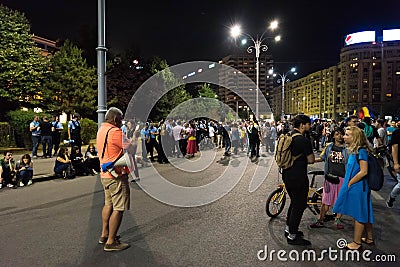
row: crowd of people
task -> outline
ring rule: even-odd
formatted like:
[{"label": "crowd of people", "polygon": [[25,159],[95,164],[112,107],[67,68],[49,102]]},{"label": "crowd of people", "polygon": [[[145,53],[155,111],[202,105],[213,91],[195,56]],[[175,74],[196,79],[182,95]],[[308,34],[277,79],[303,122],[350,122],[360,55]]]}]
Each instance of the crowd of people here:
[{"label": "crowd of people", "polygon": [[[122,112],[116,108],[110,108],[106,115],[106,122],[102,124],[97,136],[97,145],[90,144],[84,154],[81,151],[79,114],[75,114],[74,119],[69,123],[68,132],[71,148],[54,146],[54,133],[62,128],[55,117],[52,124],[44,117],[40,123],[37,115],[30,125],[33,143],[32,156],[25,154],[15,164],[12,151],[6,151],[0,165],[0,188],[4,186],[9,187],[32,185],[33,169],[33,158],[37,158],[37,146],[41,139],[43,146],[43,157],[51,157],[56,155],[54,172],[58,177],[71,178],[75,175],[95,175],[99,172],[106,196],[102,216],[103,226],[99,243],[104,244],[104,251],[112,251],[126,249],[129,245],[120,241],[116,233],[121,222],[123,211],[129,209],[129,173],[133,171],[133,182],[139,181],[138,163],[144,165],[157,159],[159,164],[167,164],[172,157],[185,157],[189,159],[195,157],[198,151],[209,149],[223,150],[225,157],[238,155],[240,151],[255,161],[263,152],[273,154],[275,150],[275,143],[281,134],[293,133],[291,152],[295,159],[292,166],[282,171],[282,177],[291,200],[286,219],[285,235],[289,245],[310,245],[311,242],[303,238],[304,234],[299,229],[302,216],[307,204],[308,186],[307,165],[316,162],[324,162],[325,177],[321,211],[310,227],[315,228],[325,227],[325,218],[330,207],[335,215],[335,225],[337,229],[344,229],[343,216],[347,215],[354,219],[354,239],[345,247],[350,250],[360,250],[363,244],[374,245],[373,230],[374,219],[372,205],[371,190],[365,186],[365,177],[368,172],[368,154],[382,147],[390,148],[398,181],[385,202],[388,208],[392,207],[400,192],[400,171],[399,158],[400,128],[398,123],[381,119],[373,120],[368,117],[360,118],[354,114],[342,121],[316,119],[312,121],[308,116],[298,115],[290,122],[286,120],[276,122],[272,121],[242,120],[227,122],[200,119],[188,121],[168,119],[157,124],[151,121],[140,123],[133,120],[122,122]],[[114,165],[126,152],[133,165],[130,170],[123,166]],[[141,156],[137,155],[137,149],[140,144],[142,149]],[[320,157],[314,157],[320,151]]]},{"label": "crowd of people", "polygon": [[[282,170],[282,177],[291,200],[287,215],[285,234],[288,244],[297,245],[310,245],[311,242],[303,238],[303,232],[299,231],[299,227],[303,213],[307,205],[308,186],[307,165],[316,162],[324,162],[324,170],[325,178],[322,199],[322,205],[320,213],[314,222],[310,224],[310,228],[320,228],[325,227],[325,219],[330,206],[335,216],[335,223],[336,229],[344,229],[342,218],[343,214],[354,218],[354,232],[353,241],[348,243],[345,248],[349,250],[361,250],[363,243],[370,246],[375,244],[373,236],[373,227],[374,219],[371,193],[365,177],[368,173],[368,154],[373,153],[380,149],[389,149],[394,161],[394,169],[397,174],[398,183],[394,187],[386,201],[387,207],[391,208],[400,193],[400,169],[398,152],[398,145],[400,141],[400,132],[399,125],[393,121],[388,122],[382,118],[374,121],[368,116],[360,119],[357,115],[353,115],[338,123],[333,120],[316,120],[312,123],[310,118],[304,115],[299,115],[294,118],[292,125],[288,125],[289,132],[293,135],[291,153],[295,159],[292,167]],[[314,152],[321,152],[320,157],[315,159]]]}]

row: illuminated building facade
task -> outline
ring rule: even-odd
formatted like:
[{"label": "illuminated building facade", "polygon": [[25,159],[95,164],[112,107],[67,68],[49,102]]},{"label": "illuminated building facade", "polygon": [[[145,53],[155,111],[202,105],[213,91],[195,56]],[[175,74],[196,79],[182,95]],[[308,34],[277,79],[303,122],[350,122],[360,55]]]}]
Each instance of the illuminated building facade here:
[{"label": "illuminated building facade", "polygon": [[[383,31],[383,32],[368,31],[347,35],[345,39],[345,44],[340,53],[340,62],[335,66],[315,72],[297,80],[287,83],[285,87],[285,114],[293,115],[303,113],[312,117],[325,118],[343,118],[364,106],[368,105],[376,116],[393,115],[399,112],[400,90],[400,30]],[[273,90],[271,104],[275,116],[279,116],[281,112],[281,86],[276,86]]]}]

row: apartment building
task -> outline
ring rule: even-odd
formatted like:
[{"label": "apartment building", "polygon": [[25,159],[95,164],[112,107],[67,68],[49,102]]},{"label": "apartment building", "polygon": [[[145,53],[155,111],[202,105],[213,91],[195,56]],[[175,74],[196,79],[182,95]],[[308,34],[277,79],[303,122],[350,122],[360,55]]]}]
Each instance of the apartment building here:
[{"label": "apartment building", "polygon": [[[227,65],[235,69],[232,73],[228,73],[224,70],[219,72],[219,80],[220,84],[228,84],[227,88],[220,86],[219,88],[218,95],[220,100],[230,106],[233,110],[240,111],[246,110],[249,113],[255,113],[255,110],[251,110],[250,106],[256,107],[256,60],[254,54],[244,53],[246,54],[241,54],[229,55],[223,58],[219,63]],[[261,54],[259,58],[259,99],[264,98],[268,100],[272,91],[273,85],[273,79],[267,75],[267,70],[272,68],[273,64],[272,56],[267,54]],[[271,111],[266,105],[260,105],[260,116],[265,116],[270,115]],[[233,90],[239,92],[241,96],[232,91]],[[247,77],[251,79],[246,79],[243,74]]]},{"label": "apartment building", "polygon": [[[379,32],[369,31],[367,37],[358,41],[356,37],[358,33],[346,36],[346,40],[356,40],[346,44],[341,50],[339,56],[340,60],[337,65],[309,74],[302,78],[286,83],[284,95],[284,104],[285,114],[291,116],[298,114],[304,114],[314,117],[339,119],[345,117],[364,106],[368,105],[376,116],[394,115],[400,113],[400,30],[391,30],[393,34],[389,35],[384,31]],[[280,117],[282,108],[282,86],[275,86],[272,91],[270,103],[274,115]],[[359,34],[365,37],[364,31]]]}]

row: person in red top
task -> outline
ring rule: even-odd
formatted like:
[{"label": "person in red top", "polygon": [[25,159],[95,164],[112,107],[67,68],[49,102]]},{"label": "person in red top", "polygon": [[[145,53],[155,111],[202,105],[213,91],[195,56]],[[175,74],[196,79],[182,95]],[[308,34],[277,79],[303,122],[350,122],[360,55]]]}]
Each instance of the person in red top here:
[{"label": "person in red top", "polygon": [[[115,167],[115,172],[113,176],[108,170],[100,172],[101,181],[104,189],[105,197],[105,204],[102,211],[102,233],[98,243],[104,244],[104,251],[117,251],[127,249],[130,245],[119,240],[117,233],[121,223],[124,211],[130,209],[130,192],[128,178],[129,169],[126,167]],[[105,121],[98,130],[97,137],[97,145],[99,153],[100,166],[106,163],[114,162],[123,154],[123,150],[128,148],[130,144],[126,137],[121,130],[123,112],[119,109],[111,106],[105,116]]]}]

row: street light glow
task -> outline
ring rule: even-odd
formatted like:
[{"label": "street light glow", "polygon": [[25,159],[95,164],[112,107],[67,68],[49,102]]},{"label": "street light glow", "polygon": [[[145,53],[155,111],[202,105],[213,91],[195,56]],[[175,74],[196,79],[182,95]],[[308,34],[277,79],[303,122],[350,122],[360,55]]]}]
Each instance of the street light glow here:
[{"label": "street light glow", "polygon": [[231,29],[231,36],[235,38],[239,36],[241,33],[241,29],[240,25],[234,25]]},{"label": "street light glow", "polygon": [[278,22],[279,21],[275,20],[271,22],[269,28],[271,29],[269,30],[274,30],[278,28]]},{"label": "street light glow", "polygon": [[[277,42],[281,40],[281,38],[279,35],[275,37],[264,37],[265,31],[260,37],[254,38],[250,35],[246,33],[242,33],[240,25],[233,25],[230,30],[230,34],[233,38],[237,38],[238,36],[243,35],[247,36],[252,41],[253,45],[247,48],[247,52],[250,53],[255,52],[256,60],[256,89],[255,87],[256,93],[256,113],[255,115],[258,120],[259,118],[259,63],[260,65],[259,58],[260,52],[262,51],[266,52],[268,50],[268,46],[262,43],[267,39],[272,38]],[[275,20],[270,23],[269,29],[272,31],[278,28],[278,22],[279,21]],[[244,45],[247,43],[247,39],[242,39],[240,44]],[[273,73],[273,69],[270,73],[271,74]]]}]

